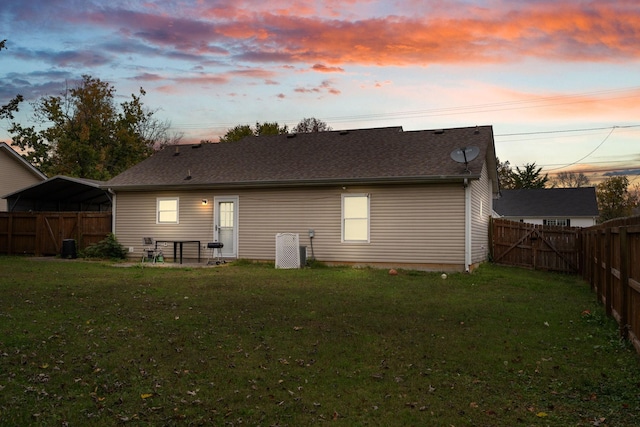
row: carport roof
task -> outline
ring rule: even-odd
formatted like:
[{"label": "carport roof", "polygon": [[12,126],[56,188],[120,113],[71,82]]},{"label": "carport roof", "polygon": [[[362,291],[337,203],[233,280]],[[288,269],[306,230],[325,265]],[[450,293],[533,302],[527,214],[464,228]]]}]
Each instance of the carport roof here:
[{"label": "carport roof", "polygon": [[58,201],[62,200],[71,203],[79,203],[89,201],[93,203],[109,203],[111,200],[107,191],[99,187],[105,182],[94,180],[77,178],[58,175],[41,182],[22,189],[2,197],[6,199],[36,199],[42,201]]}]

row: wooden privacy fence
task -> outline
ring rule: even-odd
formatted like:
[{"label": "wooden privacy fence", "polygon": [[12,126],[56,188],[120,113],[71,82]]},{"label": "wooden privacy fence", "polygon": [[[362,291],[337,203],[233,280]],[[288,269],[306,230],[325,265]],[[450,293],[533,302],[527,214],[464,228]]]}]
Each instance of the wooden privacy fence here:
[{"label": "wooden privacy fence", "polygon": [[580,266],[579,246],[578,242],[580,228],[570,227],[539,225],[518,222],[497,218],[493,218],[490,227],[491,256],[494,263],[518,266],[535,269],[568,273],[578,273]]},{"label": "wooden privacy fence", "polygon": [[0,212],[0,254],[12,255],[25,254],[40,256],[55,255],[61,254],[62,242],[67,239],[75,239],[78,249],[83,249],[104,239],[111,230],[111,213],[93,212]]},{"label": "wooden privacy fence", "polygon": [[609,221],[600,225],[582,229],[581,250],[584,254],[585,260],[580,272],[585,280],[589,282],[592,288],[596,293],[598,298],[604,305],[608,314],[615,318],[620,327],[621,335],[631,341],[639,354],[640,352],[640,216]]}]

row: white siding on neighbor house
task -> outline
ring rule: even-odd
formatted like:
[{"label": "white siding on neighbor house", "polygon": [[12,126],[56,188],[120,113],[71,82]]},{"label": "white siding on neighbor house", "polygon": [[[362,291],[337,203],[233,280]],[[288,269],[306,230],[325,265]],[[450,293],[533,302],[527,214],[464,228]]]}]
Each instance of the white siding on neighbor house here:
[{"label": "white siding on neighbor house", "polygon": [[[10,194],[43,181],[45,179],[37,176],[24,165],[9,156],[12,156],[0,148],[0,197]],[[0,198],[0,211],[7,211],[8,208],[6,199]]]},{"label": "white siding on neighbor house", "polygon": [[538,225],[543,225],[545,219],[570,219],[570,226],[575,227],[589,227],[597,224],[596,218],[590,217],[586,218],[582,217],[568,217],[553,217],[535,218],[531,218],[509,217],[503,216],[502,218],[510,220]]},{"label": "white siding on neighbor house", "polygon": [[471,226],[472,244],[472,254],[471,259],[472,263],[480,263],[486,261],[489,251],[489,230],[490,218],[493,208],[492,204],[493,200],[493,196],[492,183],[489,177],[486,163],[485,163],[479,180],[471,182],[472,196]]},{"label": "white siding on neighbor house", "polygon": [[[265,190],[170,192],[138,193],[118,192],[117,197],[115,234],[124,247],[134,247],[135,256],[142,256],[142,237],[149,236],[157,240],[170,239],[201,240],[204,245],[213,238],[213,197],[238,195],[238,259],[275,260],[275,234],[287,232],[300,233],[300,245],[307,246],[308,257],[312,255],[309,230],[314,229],[313,254],[319,261],[341,263],[395,265],[413,265],[424,268],[461,270],[464,265],[464,188],[460,183],[434,185],[353,187],[343,190],[339,187]],[[368,193],[370,198],[370,243],[341,243],[341,200],[344,193]],[[180,196],[180,224],[158,224],[155,220],[156,198]],[[195,252],[189,244],[185,249],[185,257],[194,258]],[[206,197],[210,202],[205,207],[200,203]],[[172,248],[166,248],[165,256],[172,255]]]}]

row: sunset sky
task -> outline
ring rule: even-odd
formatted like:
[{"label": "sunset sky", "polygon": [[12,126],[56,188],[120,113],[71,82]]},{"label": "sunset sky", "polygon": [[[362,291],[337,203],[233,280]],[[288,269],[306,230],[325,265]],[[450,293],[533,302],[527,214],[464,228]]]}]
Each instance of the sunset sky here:
[{"label": "sunset sky", "polygon": [[[476,1],[406,0],[268,0],[191,0],[175,1],[6,0],[0,9],[0,40],[7,39],[7,49],[0,52],[0,104],[21,93],[29,102],[46,95],[58,95],[85,74],[110,82],[123,100],[144,87],[144,104],[157,111],[156,118],[170,121],[173,130],[184,134],[182,142],[215,141],[233,125],[275,121],[293,126],[306,116],[322,119],[335,130],[391,126],[414,130],[493,124],[498,157],[515,167],[534,162],[550,174],[578,169],[594,180],[613,173],[627,174],[632,182],[640,183],[640,3],[636,0],[603,1],[511,0]],[[25,103],[17,120],[24,125],[32,125],[29,105]],[[7,122],[0,124],[0,141],[10,142]]]}]

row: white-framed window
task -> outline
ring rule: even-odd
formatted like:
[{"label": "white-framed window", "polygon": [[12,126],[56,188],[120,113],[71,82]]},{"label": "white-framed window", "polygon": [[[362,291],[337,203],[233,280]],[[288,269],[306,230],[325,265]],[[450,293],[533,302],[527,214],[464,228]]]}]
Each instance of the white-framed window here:
[{"label": "white-framed window", "polygon": [[544,219],[543,222],[544,225],[561,226],[570,226],[570,219],[561,219],[556,218],[552,219]]},{"label": "white-framed window", "polygon": [[173,198],[157,198],[157,224],[179,224],[179,200],[178,196]]},{"label": "white-framed window", "polygon": [[369,194],[342,194],[342,242],[356,242],[365,243],[369,242]]}]

